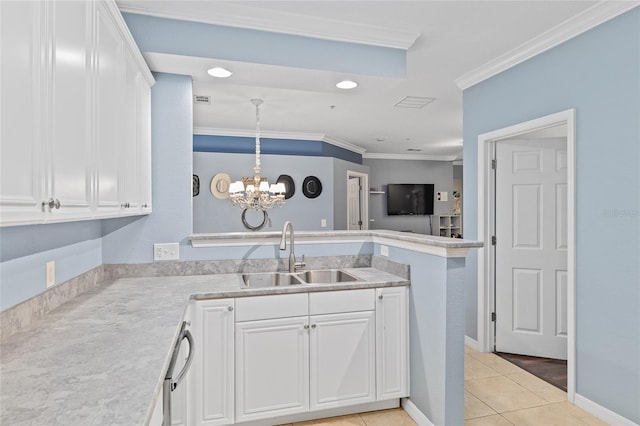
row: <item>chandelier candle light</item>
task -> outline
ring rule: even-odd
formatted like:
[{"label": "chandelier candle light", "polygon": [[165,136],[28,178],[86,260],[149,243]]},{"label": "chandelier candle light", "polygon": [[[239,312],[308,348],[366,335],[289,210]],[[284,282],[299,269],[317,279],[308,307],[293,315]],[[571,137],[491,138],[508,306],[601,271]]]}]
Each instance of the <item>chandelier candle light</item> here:
[{"label": "chandelier candle light", "polygon": [[233,204],[243,209],[251,209],[260,211],[264,211],[278,205],[284,205],[286,189],[284,183],[278,183],[269,185],[267,179],[260,176],[260,108],[263,102],[261,99],[251,99],[251,103],[256,107],[256,129],[255,146],[256,156],[253,177],[243,177],[242,179],[231,184],[229,188],[229,198]]}]

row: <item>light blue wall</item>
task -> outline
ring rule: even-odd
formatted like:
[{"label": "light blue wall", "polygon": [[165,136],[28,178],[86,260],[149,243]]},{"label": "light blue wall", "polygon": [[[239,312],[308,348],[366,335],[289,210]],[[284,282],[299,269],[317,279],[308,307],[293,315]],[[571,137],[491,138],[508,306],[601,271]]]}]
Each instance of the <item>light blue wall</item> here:
[{"label": "light blue wall", "polygon": [[[287,220],[292,220],[297,230],[321,230],[321,219],[327,219],[327,230],[333,229],[333,192],[334,188],[333,175],[333,158],[280,155],[263,155],[261,159],[261,175],[268,178],[270,183],[275,182],[279,175],[286,174],[292,177],[296,187],[294,196],[287,200],[283,206],[274,208],[269,211],[272,227],[267,226],[260,231],[279,231]],[[240,154],[197,152],[193,155],[193,172],[199,176],[201,184],[200,195],[193,197],[194,233],[247,232],[241,221],[241,209],[232,205],[230,201],[217,199],[210,193],[210,182],[217,173],[228,173],[233,180],[237,180],[244,176],[251,176],[255,162],[255,154]],[[312,199],[305,197],[302,191],[302,184],[306,176],[317,176],[322,183],[322,193],[316,198]],[[253,218],[248,223],[255,224],[262,222],[262,214],[251,212],[247,216]]]},{"label": "light blue wall", "polygon": [[[452,214],[453,168],[453,163],[449,161],[397,160],[365,159],[364,164],[370,167],[370,186],[386,192],[386,185],[390,183],[429,183],[434,184],[434,215]],[[376,194],[370,196],[370,217],[375,221],[369,224],[371,229],[387,229],[401,231],[410,230],[417,233],[429,234],[429,216],[387,216],[386,194]],[[435,200],[437,191],[447,191],[449,195],[448,201],[444,202]]]},{"label": "light blue wall", "polygon": [[46,291],[45,278],[45,264],[50,261],[55,261],[55,283],[59,284],[90,270],[102,264],[101,230],[99,220],[69,223],[12,227],[0,229],[0,311]]},{"label": "light blue wall", "polygon": [[154,75],[156,83],[152,88],[151,96],[152,144],[152,201],[153,211],[150,215],[137,219],[118,219],[105,221],[103,225],[103,259],[105,264],[124,263],[140,263],[153,261],[153,244],[177,242],[185,245],[192,229],[191,201],[192,161],[192,77],[159,73]]},{"label": "light blue wall", "polygon": [[[577,110],[576,183],[577,196],[576,247],[577,275],[576,291],[577,329],[577,393],[635,422],[640,423],[640,268],[640,125],[640,8],[636,8],[528,61],[464,91],[464,228],[466,238],[477,239],[477,135],[571,108]],[[467,335],[477,336],[476,309],[477,304],[476,279],[477,257],[474,252],[467,261]]]},{"label": "light blue wall", "polygon": [[[410,329],[410,399],[435,425],[462,425],[464,421],[464,276],[465,262],[463,258],[444,258],[394,247],[389,247],[389,259],[410,265],[411,276],[409,321]],[[380,244],[375,244],[374,253],[380,255]]]},{"label": "light blue wall", "polygon": [[299,36],[169,19],[126,13],[123,17],[142,52],[154,52],[276,65],[396,78],[404,78],[406,74],[406,50],[324,40]]}]

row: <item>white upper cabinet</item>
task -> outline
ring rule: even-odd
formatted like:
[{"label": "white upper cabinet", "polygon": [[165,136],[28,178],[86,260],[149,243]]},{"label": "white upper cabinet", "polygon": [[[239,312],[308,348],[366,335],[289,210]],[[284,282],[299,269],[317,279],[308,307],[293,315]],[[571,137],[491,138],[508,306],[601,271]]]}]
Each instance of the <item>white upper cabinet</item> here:
[{"label": "white upper cabinet", "polygon": [[46,123],[44,127],[51,130],[44,135],[43,140],[50,139],[45,150],[48,170],[47,176],[49,180],[47,187],[49,198],[54,200],[55,215],[58,220],[88,217],[91,213],[91,97],[90,59],[91,31],[90,22],[92,5],[88,2],[61,2],[47,2],[53,36],[49,38],[51,53],[50,73],[46,73],[49,90]]},{"label": "white upper cabinet", "polygon": [[41,206],[45,196],[42,179],[44,172],[41,160],[42,148],[40,129],[42,96],[41,89],[41,77],[44,65],[41,56],[42,47],[41,17],[44,7],[42,3],[32,2],[0,2],[0,63],[2,68],[0,74],[1,109],[0,128],[0,221],[4,223],[17,224],[41,221],[44,216]]},{"label": "white upper cabinet", "polygon": [[103,0],[96,2],[55,1],[39,2],[0,2],[1,36],[1,87],[2,95],[0,155],[0,226],[79,220],[147,213],[151,212],[150,183],[151,179],[150,154],[150,87],[154,81],[114,2]]}]

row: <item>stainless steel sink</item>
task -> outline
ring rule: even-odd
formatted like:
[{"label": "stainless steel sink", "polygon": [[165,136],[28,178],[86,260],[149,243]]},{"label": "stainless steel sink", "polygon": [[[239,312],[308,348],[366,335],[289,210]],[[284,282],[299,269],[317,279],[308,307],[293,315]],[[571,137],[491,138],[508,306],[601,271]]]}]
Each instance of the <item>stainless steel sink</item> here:
[{"label": "stainless steel sink", "polygon": [[242,288],[252,288],[271,287],[280,286],[297,285],[304,284],[296,274],[277,272],[268,272],[266,273],[251,273],[242,275],[243,281],[246,286]]},{"label": "stainless steel sink", "polygon": [[308,284],[329,283],[338,283],[358,281],[358,278],[346,271],[335,269],[330,269],[328,270],[319,270],[301,271],[296,274],[301,280]]}]

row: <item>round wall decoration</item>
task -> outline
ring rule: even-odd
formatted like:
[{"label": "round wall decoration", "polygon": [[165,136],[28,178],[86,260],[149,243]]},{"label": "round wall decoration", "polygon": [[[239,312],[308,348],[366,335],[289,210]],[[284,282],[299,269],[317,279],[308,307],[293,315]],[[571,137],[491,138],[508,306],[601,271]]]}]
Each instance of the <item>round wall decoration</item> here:
[{"label": "round wall decoration", "polygon": [[317,177],[313,176],[307,176],[303,182],[302,189],[303,193],[306,197],[311,199],[316,198],[321,194],[322,190],[322,185],[320,181]]},{"label": "round wall decoration", "polygon": [[211,182],[210,188],[212,195],[219,199],[225,199],[229,198],[229,194],[228,190],[231,183],[231,179],[229,175],[225,173],[217,173],[213,178]]},{"label": "round wall decoration", "polygon": [[200,180],[198,175],[194,174],[193,173],[192,186],[192,196],[194,197],[199,195],[200,191]]},{"label": "round wall decoration", "polygon": [[277,183],[282,183],[284,184],[286,189],[285,194],[285,200],[291,198],[295,193],[295,184],[291,176],[284,174],[279,176],[276,182]]},{"label": "round wall decoration", "polygon": [[241,216],[242,222],[245,228],[255,231],[262,229],[268,222],[271,227],[270,219],[266,210],[258,210],[256,214],[262,213],[263,217],[262,218],[262,222],[256,225],[250,224],[247,218],[248,209],[244,209]]}]

